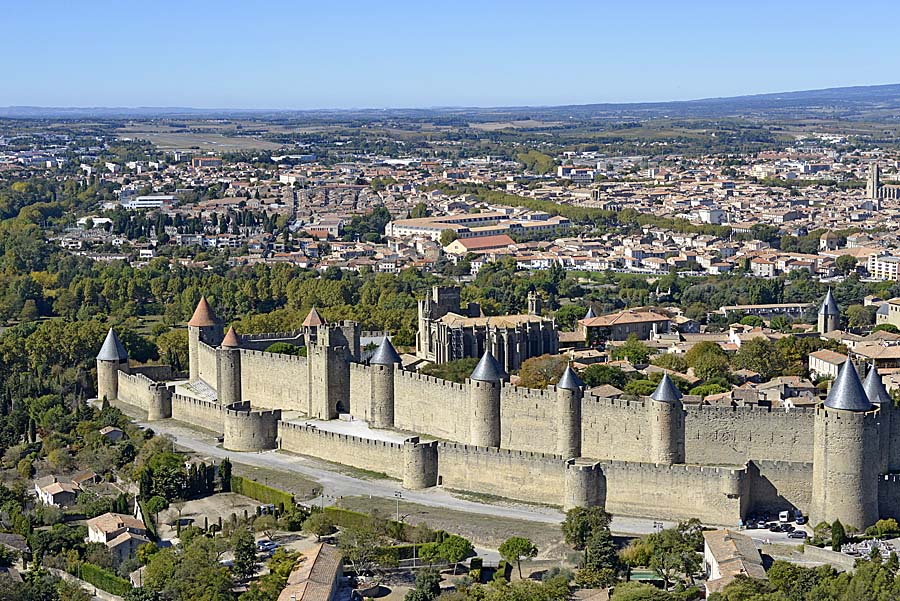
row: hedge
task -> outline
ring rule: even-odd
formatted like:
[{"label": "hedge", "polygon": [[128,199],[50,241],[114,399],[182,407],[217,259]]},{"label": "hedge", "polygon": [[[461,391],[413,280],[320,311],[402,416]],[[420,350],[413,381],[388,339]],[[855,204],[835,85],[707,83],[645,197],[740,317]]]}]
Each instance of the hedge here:
[{"label": "hedge", "polygon": [[78,576],[83,580],[103,590],[116,595],[123,596],[133,589],[130,582],[96,565],[86,562],[80,563],[80,574],[74,572],[73,575]]},{"label": "hedge", "polygon": [[[361,527],[368,523],[372,518],[370,515],[341,508],[330,506],[324,508],[324,512],[331,518],[332,522],[335,526],[347,528],[350,527]],[[394,520],[385,520],[387,523],[388,534],[392,537],[399,540],[408,541],[409,537],[407,531],[408,525]]]},{"label": "hedge", "polygon": [[292,494],[260,483],[254,480],[232,475],[230,483],[231,485],[231,492],[243,495],[254,499],[264,504],[281,505],[284,507],[290,507],[294,506],[294,498]]}]

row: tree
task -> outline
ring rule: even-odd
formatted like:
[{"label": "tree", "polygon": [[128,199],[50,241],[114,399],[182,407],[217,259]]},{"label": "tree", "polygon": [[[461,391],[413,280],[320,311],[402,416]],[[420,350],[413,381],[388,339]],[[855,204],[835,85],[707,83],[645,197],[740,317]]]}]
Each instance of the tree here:
[{"label": "tree", "polygon": [[540,356],[530,358],[523,362],[519,371],[519,380],[518,385],[522,387],[543,389],[552,384],[556,383],[562,375],[565,370],[568,363],[567,357],[560,355],[553,355],[545,354]]},{"label": "tree", "polygon": [[588,563],[587,543],[595,533],[606,530],[608,531],[612,516],[602,508],[594,506],[595,507],[576,507],[568,511],[561,526],[565,541],[576,550],[584,551],[584,564]]},{"label": "tree", "polygon": [[329,515],[323,512],[314,512],[302,523],[302,530],[316,536],[318,541],[323,536],[331,535],[335,530],[333,521]]},{"label": "tree", "polygon": [[693,368],[695,376],[704,380],[727,375],[729,366],[729,362],[728,357],[724,350],[716,343],[709,341],[703,341],[690,348],[685,354],[685,359],[689,367]]},{"label": "tree", "polygon": [[583,377],[585,384],[589,387],[594,387],[604,385],[610,385],[620,389],[624,389],[628,381],[628,375],[621,369],[617,367],[598,363],[587,366],[583,373]]},{"label": "tree", "polygon": [[219,473],[222,492],[231,492],[231,479],[232,465],[229,459],[225,458],[221,463]]},{"label": "tree", "polygon": [[458,235],[455,230],[448,228],[441,231],[440,238],[440,244],[443,248],[447,246],[453,242],[458,239]]},{"label": "tree", "polygon": [[765,324],[764,320],[760,317],[755,315],[747,315],[742,318],[739,323],[742,325],[745,325],[753,327],[763,327]]},{"label": "tree", "polygon": [[840,551],[842,545],[846,542],[847,538],[844,526],[839,520],[835,520],[831,527],[831,543],[833,551]]},{"label": "tree", "polygon": [[653,358],[652,363],[654,365],[675,372],[686,372],[688,366],[685,358],[681,355],[673,353],[661,353]]},{"label": "tree", "polygon": [[851,255],[842,255],[835,259],[835,268],[843,275],[849,275],[851,272],[856,270],[857,264],[857,258]]},{"label": "tree", "polygon": [[430,567],[426,567],[417,572],[415,580],[415,588],[409,591],[405,597],[405,601],[432,601],[440,595],[440,588],[441,576],[439,571]]},{"label": "tree", "polygon": [[438,545],[438,552],[441,557],[454,566],[454,575],[456,574],[457,564],[474,553],[474,547],[470,541],[458,535],[449,535]]},{"label": "tree", "polygon": [[653,586],[647,584],[636,582],[626,582],[616,586],[613,594],[610,598],[610,601],[675,601],[676,598],[668,593]]},{"label": "tree", "polygon": [[239,528],[235,533],[233,537],[234,555],[233,566],[233,570],[236,576],[241,580],[245,580],[251,577],[256,571],[258,563],[257,558],[256,544],[252,533],[247,528]]},{"label": "tree", "polygon": [[613,357],[618,360],[625,358],[632,364],[646,364],[653,351],[652,349],[640,341],[635,334],[631,334],[622,345],[613,348],[612,353]]},{"label": "tree", "polygon": [[747,369],[759,373],[763,380],[768,380],[775,376],[780,375],[785,366],[782,356],[775,344],[766,338],[758,337],[750,340],[744,341],[734,357],[734,366],[740,369]]},{"label": "tree", "polygon": [[868,307],[858,304],[853,304],[848,307],[846,311],[848,326],[852,328],[861,328],[873,324],[875,317],[875,306]]},{"label": "tree", "polygon": [[519,578],[522,579],[521,562],[522,558],[533,558],[537,555],[538,551],[537,547],[529,539],[522,537],[514,536],[509,538],[501,544],[498,550],[501,556],[508,562],[515,562],[518,570]]},{"label": "tree", "polygon": [[264,351],[270,353],[283,354],[295,356],[301,356],[305,354],[305,347],[301,347],[289,343],[281,342],[277,342],[268,346]]},{"label": "tree", "polygon": [[873,332],[883,331],[896,334],[900,334],[900,328],[899,328],[893,324],[883,323],[884,324],[879,324],[873,328]]}]

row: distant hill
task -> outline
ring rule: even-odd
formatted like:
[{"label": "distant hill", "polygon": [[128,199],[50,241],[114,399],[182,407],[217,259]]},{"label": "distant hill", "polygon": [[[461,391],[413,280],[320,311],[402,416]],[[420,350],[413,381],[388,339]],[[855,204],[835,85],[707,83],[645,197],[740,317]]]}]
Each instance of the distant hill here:
[{"label": "distant hill", "polygon": [[336,120],[347,117],[356,118],[383,119],[387,117],[424,119],[431,115],[452,115],[474,120],[533,118],[551,119],[570,118],[642,119],[667,117],[696,118],[740,117],[770,119],[783,118],[832,117],[852,119],[900,119],[900,84],[847,87],[682,101],[643,103],[610,103],[558,106],[399,108],[387,109],[309,110],[245,109],[203,109],[184,107],[45,107],[23,106],[0,107],[0,118],[27,119],[84,119],[89,118],[110,119],[133,118],[232,118],[247,117],[261,119],[291,117]]}]

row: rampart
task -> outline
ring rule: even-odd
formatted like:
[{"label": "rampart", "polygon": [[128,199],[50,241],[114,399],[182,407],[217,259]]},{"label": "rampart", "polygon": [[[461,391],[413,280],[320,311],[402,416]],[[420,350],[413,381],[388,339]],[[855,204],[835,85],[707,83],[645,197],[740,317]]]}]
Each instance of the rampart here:
[{"label": "rampart", "polygon": [[399,429],[420,433],[438,438],[459,441],[469,440],[468,386],[406,371],[398,370],[395,375],[395,426]]},{"label": "rampart", "polygon": [[509,385],[504,385],[501,391],[501,447],[506,448],[534,452],[552,452],[556,450],[557,422],[557,399],[555,389],[551,388],[544,390],[526,388]]},{"label": "rampart", "polygon": [[223,430],[223,407],[215,402],[196,399],[175,393],[172,397],[172,418],[186,423],[196,425],[220,434]]},{"label": "rampart", "polygon": [[448,488],[492,495],[500,495],[516,500],[561,505],[566,484],[565,475],[565,463],[562,456],[482,447],[452,443],[438,443],[438,482]]},{"label": "rampart", "polygon": [[646,461],[649,456],[649,428],[648,409],[643,401],[636,401],[602,398],[586,394],[582,407],[582,456],[591,458],[624,461]]},{"label": "rampart", "polygon": [[137,373],[129,374],[119,370],[118,375],[118,400],[142,409],[147,411],[154,398],[154,388],[157,383],[142,373]]},{"label": "rampart", "polygon": [[752,510],[772,514],[785,510],[796,508],[809,511],[811,500],[812,478],[813,468],[812,463],[785,461],[753,460],[748,466]]},{"label": "rampart", "polygon": [[131,368],[132,373],[138,373],[143,375],[154,381],[163,381],[170,380],[176,377],[175,372],[171,366],[167,365],[144,365]]},{"label": "rampart", "polygon": [[402,480],[404,467],[403,444],[353,436],[322,430],[312,425],[278,421],[279,448],[296,453],[330,461],[336,461],[357,468],[386,474],[390,477]]},{"label": "rampart", "polygon": [[255,411],[251,410],[250,402],[245,401],[238,403],[234,403],[225,408],[223,412],[223,446],[227,449],[237,451],[257,451],[273,449],[277,448],[278,423],[281,418],[281,410]]},{"label": "rampart", "polygon": [[261,351],[278,342],[282,342],[300,347],[306,346],[303,330],[294,330],[296,331],[256,334],[245,334],[240,336],[240,347],[244,349]]},{"label": "rampart", "polygon": [[213,347],[201,341],[198,344],[198,358],[199,378],[214,388],[218,380],[218,371],[215,346]]},{"label": "rampart", "polygon": [[254,405],[262,408],[307,411],[308,381],[308,366],[306,357],[241,349],[241,384],[242,398],[252,399]]},{"label": "rampart", "polygon": [[357,363],[351,363],[349,372],[350,374],[350,411],[354,418],[366,421],[370,420],[371,369],[365,365]]}]

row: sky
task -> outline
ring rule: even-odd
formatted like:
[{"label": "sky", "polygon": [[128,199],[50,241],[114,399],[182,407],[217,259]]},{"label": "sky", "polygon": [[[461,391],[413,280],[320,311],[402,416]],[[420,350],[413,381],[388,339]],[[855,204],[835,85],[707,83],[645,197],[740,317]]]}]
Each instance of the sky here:
[{"label": "sky", "polygon": [[403,1],[157,0],[149,2],[92,0],[0,1],[0,66],[0,106],[146,106],[281,109],[547,105],[676,100],[900,82],[900,2],[889,0],[830,1],[785,0],[551,1]]}]

